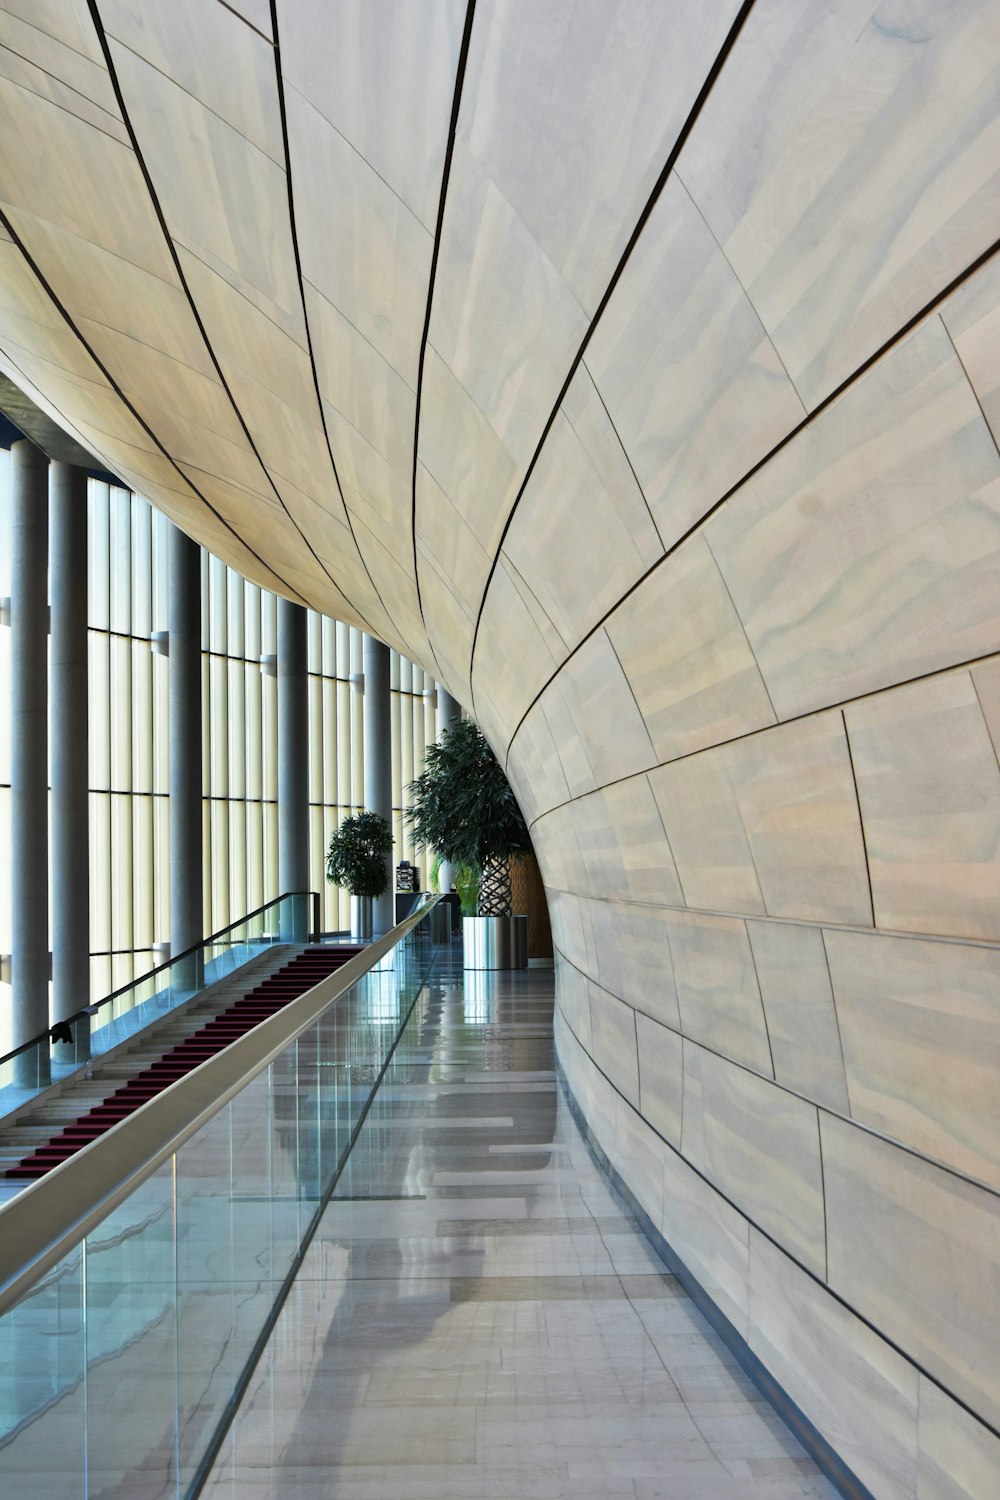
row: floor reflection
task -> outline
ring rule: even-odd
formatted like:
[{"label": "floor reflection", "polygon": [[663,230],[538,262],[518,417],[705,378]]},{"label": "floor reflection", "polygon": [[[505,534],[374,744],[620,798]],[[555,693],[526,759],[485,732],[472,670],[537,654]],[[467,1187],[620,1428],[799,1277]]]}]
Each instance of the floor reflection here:
[{"label": "floor reflection", "polygon": [[834,1492],[752,1387],[631,1222],[593,1163],[560,1096],[553,1070],[551,971],[468,975],[456,970],[428,992],[405,1031],[206,1490],[210,1500],[434,1500],[467,1497],[629,1497],[633,1500],[828,1500]]}]

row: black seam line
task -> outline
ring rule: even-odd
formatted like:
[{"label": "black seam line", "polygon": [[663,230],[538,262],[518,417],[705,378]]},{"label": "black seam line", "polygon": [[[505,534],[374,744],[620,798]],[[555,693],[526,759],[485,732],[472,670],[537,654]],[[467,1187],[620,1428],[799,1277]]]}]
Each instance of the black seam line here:
[{"label": "black seam line", "polygon": [[[366,617],[334,579],[294,520],[257,448],[243,415],[234,398],[192,295],[177,251],[130,119],[96,1],[87,0],[92,20],[104,57],[108,73],[137,164],[141,172],[169,254],[204,345],[249,445],[288,520],[319,567],[362,621]],[[202,500],[254,556],[259,556],[196,489]],[[278,571],[258,557],[258,561],[287,588],[291,588]],[[154,437],[163,452],[187,483],[192,484],[167,451]],[[301,589],[291,590],[299,600],[303,598]],[[115,389],[124,402],[125,397],[116,383]]]},{"label": "black seam line", "polygon": [[412,485],[411,527],[413,547],[413,567],[418,606],[425,631],[428,635],[422,599],[417,541],[417,479],[423,378],[445,211],[466,69],[476,5],[476,0],[468,0],[456,72],[451,114],[445,152],[429,274],[427,300],[418,360],[415,406]]},{"label": "black seam line", "polygon": [[[929,1371],[827,1282],[821,1279],[736,1203],[674,1146],[643,1116],[642,1121],[684,1165],[696,1175],[753,1228],[822,1289],[830,1297],[872,1332],[885,1345],[896,1353],[912,1368],[958,1405],[982,1427],[994,1436],[1000,1437],[1000,1428],[995,1428],[964,1400]],[[569,1032],[588,1061],[629,1108],[635,1112],[634,1108],[591,1055],[573,1029],[564,1013],[560,1012]],[[576,1097],[569,1085],[567,1076],[562,1069],[568,1091],[576,1103]],[[590,1123],[581,1105],[576,1105],[590,1129]],[[599,1147],[606,1157],[606,1149]]]},{"label": "black seam line", "polygon": [[[999,238],[897,331],[765,454],[758,460],[674,542],[667,552],[639,577],[604,616],[585,634],[569,654],[568,661],[610,617],[649,577],[667,558],[672,555],[722,507],[732,496],[869,370],[967,280],[973,276],[1000,248]],[[511,737],[511,745],[525,719],[550,684],[546,683],[538,692],[521,717]]]},{"label": "black seam line", "polygon": [[[33,69],[84,101],[116,124],[113,114],[95,100],[60,77],[33,60],[6,44],[1,44],[0,50],[22,61]],[[5,81],[9,82],[15,87],[38,98],[103,134],[124,148],[124,143],[108,130],[52,99],[42,95],[22,81],[7,77]]]},{"label": "black seam line", "polygon": [[80,58],[93,67],[99,69],[100,65],[89,55],[74,47],[60,36],[53,33],[41,26],[35,21],[30,21],[7,10],[6,4],[1,7],[14,19],[30,29],[45,37],[62,49]]},{"label": "black seam line", "polygon": [[[622,677],[628,688],[634,704],[637,715],[645,733],[650,752],[654,758],[654,765],[657,753],[656,748],[653,744],[650,733],[630,679],[624,668],[622,662],[609,631],[605,628],[603,632],[617,664]],[[653,768],[645,766],[644,771]]]},{"label": "black seam line", "polygon": [[[635,471],[629,454],[623,442],[595,378],[584,358],[580,362],[603,409],[608,422],[630,471],[637,490],[642,499],[662,550],[662,555],[666,555],[666,546],[642,484]],[[562,414],[584,448],[584,443],[567,414]]]},{"label": "black seam line", "polygon": [[713,549],[707,531],[702,538],[731,606],[734,617],[738,623],[748,652],[753,662],[773,715],[775,726],[781,722],[770,691],[762,670],[757,660],[744,622],[738,610],[728,582]]},{"label": "black seam line", "polygon": [[680,155],[756,1],[744,0],[732,25],[679,132],[585,333],[547,420],[505,522],[486,583],[479,609],[470,657],[470,680],[473,674],[476,647],[483,610],[494,572],[514,515],[529,483],[549,433],[572,381],[637,243],[651,215]]},{"label": "black seam line", "polygon": [[[696,1037],[691,1037],[686,1032],[678,1031],[645,1011],[640,1010],[630,1001],[625,1001],[621,995],[617,995],[599,980],[568,958],[556,942],[553,942],[553,947],[565,963],[584,980],[601,990],[612,999],[629,1008],[664,1029],[694,1047],[699,1047],[705,1052],[711,1053],[712,1058],[717,1058],[744,1073],[748,1073],[754,1079],[760,1079],[764,1083],[769,1083],[794,1100],[800,1100],[814,1110],[822,1110],[847,1125],[851,1125],[860,1131],[864,1131],[865,1136],[871,1136],[875,1140],[882,1140],[899,1151],[905,1151],[908,1157],[912,1157],[939,1172],[944,1172],[961,1182],[967,1182],[969,1187],[976,1188],[983,1193],[988,1193],[994,1199],[1000,1199],[1000,1188],[994,1188],[980,1178],[974,1178],[961,1171],[960,1167],[952,1167],[944,1161],[940,1161],[935,1157],[928,1157],[905,1142],[878,1130],[864,1121],[860,1121],[851,1115],[844,1115],[831,1104],[826,1104],[794,1089],[779,1079],[769,1079],[768,1074],[762,1073],[748,1064],[730,1056]],[[681,1009],[678,1001],[678,1014]],[[753,951],[753,943],[750,950]],[[599,1063],[594,1067],[600,1067]]]},{"label": "black seam line", "polygon": [[679,168],[675,174],[678,184],[719,251],[735,282],[742,292],[754,314],[762,336],[777,359],[788,382],[802,409],[804,414],[808,414],[808,409],[805,401],[790,373],[785,361],[767,329],[748,289],[743,283],[724,246],[717,236],[694,196],[688,189]]},{"label": "black seam line", "polygon": [[[755,953],[748,929],[744,920],[744,929],[754,971],[756,990],[768,1048],[771,1070],[772,1081],[777,1082],[777,1076],[766,1008],[764,1001],[764,991],[760,981],[759,972]],[[676,987],[676,965],[674,965],[674,978]]]},{"label": "black seam line", "polygon": [[140,52],[122,37],[113,32],[107,32],[107,36],[144,66],[154,72],[229,131],[237,135],[270,163],[280,169],[281,163],[262,146],[238,129],[235,125],[169,73]]},{"label": "black seam line", "polygon": [[244,24],[259,37],[271,48],[275,45],[272,39],[270,38],[230,4],[225,0],[218,0],[218,3],[238,20]]},{"label": "black seam line", "polygon": [[973,691],[976,697],[978,706],[984,720],[998,766],[1000,769],[1000,754],[991,732],[987,715],[983,705],[983,700],[975,679],[974,673],[970,671],[970,680],[972,684]]},{"label": "black seam line", "polygon": [[841,707],[840,712],[857,808],[858,821],[861,835],[873,929],[877,925],[873,889],[864,819],[859,787],[845,710]]},{"label": "black seam line", "polygon": [[406,213],[429,237],[430,232],[420,216],[383,175],[375,167],[372,163],[315,102],[293,83],[285,78],[285,86],[293,91],[334,133],[338,138],[363,165],[365,169],[381,182]]},{"label": "black seam line", "polygon": [[358,336],[400,383],[411,397],[415,395],[414,389],[407,380],[390,362],[358,325],[352,321],[341,308],[337,307],[316,284],[307,277],[302,276],[302,285],[308,288],[338,315],[337,316]]},{"label": "black seam line", "polygon": [[987,430],[1000,455],[1000,439],[994,431],[987,417],[978,393],[966,367],[965,363],[949,328],[942,310],[939,316],[942,327],[961,368],[978,406]]},{"label": "black seam line", "polygon": [[[825,1291],[879,1336],[881,1340],[898,1353],[942,1390],[948,1389],[915,1359],[851,1304],[826,1281],[816,1275],[755,1219],[676,1147],[644,1116],[639,1115],[643,1122],[680,1160],[765,1238],[784,1254]],[[856,1128],[866,1135],[886,1142],[925,1163],[980,1188],[982,1184],[973,1181],[925,1157],[889,1137],[883,1136],[862,1123],[847,1117],[775,1083],[784,1092],[804,1100],[815,1110],[818,1118],[824,1113]],[[636,1113],[635,1108],[584,1045],[573,1029],[565,1012],[559,1007],[562,1018],[589,1061],[621,1099]],[[990,1431],[1000,1436],[1000,1430],[995,1429],[967,1404],[955,1397],[964,1408]],[[579,969],[557,948],[561,959],[585,979],[590,977]],[[767,1082],[775,1082],[738,1063],[732,1064]],[[732,1063],[731,1059],[706,1047],[705,1051]],[[684,1037],[681,1040],[702,1048],[703,1044],[692,1038]],[[996,1196],[989,1187],[981,1189]],[[822,1136],[821,1124],[818,1132]]]},{"label": "black seam line", "polygon": [[[285,98],[278,33],[277,0],[270,0],[270,5],[274,37],[273,50],[275,69],[275,80],[284,153],[289,227],[307,347],[318,413],[334,479],[346,515],[349,532],[373,591],[383,612],[397,634],[403,635],[379,590],[354,532],[350,511],[346,502],[331,444],[315,358],[303,283],[301,259],[297,234]],[[315,553],[324,570],[341,593],[340,585]],[[370,634],[374,633],[366,620],[366,627]]]},{"label": "black seam line", "polygon": [[[85,438],[73,420],[65,414],[60,404],[49,400],[49,404],[59,415],[64,432],[78,442],[85,451],[91,454],[102,463],[105,471],[114,475],[115,467],[94,442]],[[36,381],[30,377],[10,352],[10,343],[4,343],[0,350],[0,357],[19,374],[26,385],[41,393]],[[0,208],[0,228],[7,229],[7,222]],[[30,350],[22,350],[20,345],[13,345],[22,353],[32,356]],[[128,489],[124,484],[116,479],[114,487]],[[24,253],[21,246],[11,239],[12,246]],[[41,361],[49,365],[51,361]],[[110,434],[101,434],[105,436],[113,436]],[[99,386],[95,380],[94,385]]]},{"label": "black seam line", "polygon": [[[819,929],[827,978],[832,1004],[833,1017],[837,1038],[839,1056],[844,1085],[844,1092],[849,1108],[851,1107],[850,1090],[847,1075],[847,1067],[839,1015],[836,1004],[835,991],[827,940],[827,931],[822,925]],[[752,949],[753,939],[748,926],[748,935]],[[940,939],[929,939],[934,942]]]},{"label": "black seam line", "polygon": [[575,900],[610,906],[622,906],[645,912],[718,918],[734,921],[779,924],[806,928],[810,930],[936,943],[964,947],[972,947],[995,953],[1000,949],[1000,941],[901,929],[863,926],[826,919],[816,920],[751,912],[641,902],[626,898],[599,896],[565,888],[550,882],[546,884],[546,889]]},{"label": "black seam line", "polygon": [[[14,230],[1,209],[0,222],[6,227],[18,249],[52,303],[127,410],[178,475],[182,482],[201,502],[242,548],[259,563],[264,572],[277,579],[299,599],[303,597],[299,590],[291,588],[276,569],[257,554],[247,541],[236,532],[180,468],[149,426],[129,401],[111,374],[82,335],[29,252]],[[105,460],[110,472],[114,473],[118,466]],[[127,484],[122,488],[131,489]]]},{"label": "black seam line", "polygon": [[[817,1135],[817,1147],[820,1171],[820,1185],[823,1222],[824,1256],[824,1284],[828,1284],[830,1271],[829,1236],[829,1218],[827,1206],[827,1195],[822,1132],[819,1116],[819,1105],[815,1106],[815,1124]],[[833,1008],[836,1013],[836,1005],[834,1000]]]},{"label": "black seam line", "polygon": [[[738,743],[826,713],[833,713],[908,686],[972,668],[985,662],[1000,659],[1000,653],[987,652],[982,655],[931,669],[907,678],[872,689],[853,698],[818,706],[780,720],[775,724],[766,724],[660,762],[652,767],[635,769],[587,791],[574,795],[536,815],[529,823],[529,829],[552,813],[604,790],[608,787],[619,785],[640,775],[652,775],[657,771],[732,744]],[[508,762],[513,744],[512,738],[507,754]],[[544,704],[540,709],[544,715]]]}]

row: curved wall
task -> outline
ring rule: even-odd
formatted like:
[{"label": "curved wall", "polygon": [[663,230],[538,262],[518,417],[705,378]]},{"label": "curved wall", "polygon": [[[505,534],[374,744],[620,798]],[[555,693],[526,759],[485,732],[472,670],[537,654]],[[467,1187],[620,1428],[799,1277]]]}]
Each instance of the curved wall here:
[{"label": "curved wall", "polygon": [[471,707],[501,754],[532,824],[558,948],[559,1056],[599,1142],[665,1236],[774,1374],[877,1497],[992,1497],[1000,1487],[1000,455],[999,26],[992,0],[767,0],[694,6],[684,0],[341,0],[4,2],[0,71],[0,364],[122,475],[247,575],[400,644]]}]

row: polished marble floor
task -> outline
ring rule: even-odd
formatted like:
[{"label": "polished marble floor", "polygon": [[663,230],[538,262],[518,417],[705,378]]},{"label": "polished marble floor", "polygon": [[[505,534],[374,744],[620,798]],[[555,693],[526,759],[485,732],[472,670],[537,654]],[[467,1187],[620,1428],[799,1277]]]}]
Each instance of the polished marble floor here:
[{"label": "polished marble floor", "polygon": [[835,1492],[741,1371],[630,1220],[587,1152],[552,1072],[552,970],[465,976],[456,968],[417,1007],[203,1494],[210,1500],[599,1500],[833,1500]]}]

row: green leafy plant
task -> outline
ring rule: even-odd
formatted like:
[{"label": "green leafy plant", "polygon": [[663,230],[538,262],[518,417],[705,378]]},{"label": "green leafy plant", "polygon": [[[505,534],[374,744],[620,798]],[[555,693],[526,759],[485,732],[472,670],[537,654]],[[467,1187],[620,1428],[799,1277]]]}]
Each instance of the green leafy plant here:
[{"label": "green leafy plant", "polygon": [[424,771],[407,789],[411,805],[407,814],[418,847],[429,847],[456,866],[472,866],[479,875],[479,915],[509,916],[511,907],[509,858],[532,849],[526,823],[504,772],[478,726],[468,719],[454,722],[438,743],[427,748]]},{"label": "green leafy plant", "polygon": [[389,879],[386,856],[390,854],[393,846],[392,831],[386,819],[377,813],[365,811],[345,818],[330,839],[327,851],[326,870],[328,881],[344,887],[352,896],[378,898],[388,889]]},{"label": "green leafy plant", "polygon": [[478,867],[471,865],[461,865],[454,869],[454,884],[459,897],[462,916],[476,916],[478,910],[480,880]]},{"label": "green leafy plant", "polygon": [[428,870],[428,889],[433,893],[440,893],[440,888],[439,877],[440,867],[443,861],[439,854],[435,854],[430,863]]}]

